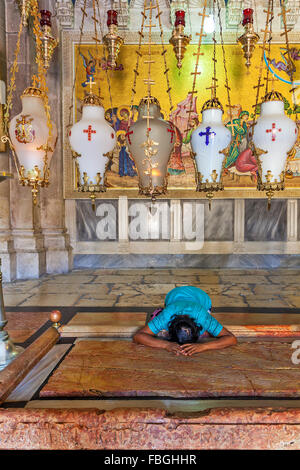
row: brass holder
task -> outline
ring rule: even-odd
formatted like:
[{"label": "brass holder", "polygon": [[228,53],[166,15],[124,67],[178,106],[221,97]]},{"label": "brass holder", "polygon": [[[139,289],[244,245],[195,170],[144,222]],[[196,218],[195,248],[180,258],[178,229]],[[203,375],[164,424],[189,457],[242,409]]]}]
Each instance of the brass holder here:
[{"label": "brass holder", "polygon": [[173,47],[174,51],[177,61],[177,67],[180,69],[182,66],[182,61],[184,57],[186,49],[186,48],[189,44],[191,39],[191,35],[188,35],[190,36],[184,34],[184,25],[182,24],[178,24],[174,29],[172,33],[172,37],[170,38],[169,42]]},{"label": "brass holder", "polygon": [[143,195],[151,198],[152,201],[155,202],[157,196],[159,196],[163,195],[167,193],[167,178],[165,178],[165,182],[163,186],[148,186],[144,187],[140,185],[139,186],[139,195]]},{"label": "brass holder", "polygon": [[258,178],[257,189],[260,191],[265,191],[268,199],[268,210],[270,210],[271,205],[271,201],[276,191],[280,191],[285,189],[284,172],[281,173],[281,178],[279,182],[276,179],[274,183],[270,181],[273,175],[272,175],[270,170],[268,170],[267,175],[265,175],[267,182],[262,182],[260,172],[258,174]]},{"label": "brass holder", "polygon": [[52,36],[51,31],[51,27],[45,25],[42,29],[42,36],[41,41],[42,39],[41,48],[41,54],[45,70],[46,69],[50,68],[50,64],[54,51],[58,44],[58,40]]},{"label": "brass holder", "polygon": [[51,19],[52,13],[48,10],[41,10],[40,13],[41,17],[40,21],[41,29],[41,33],[42,33],[40,38],[41,42],[41,48],[40,52],[41,54],[41,58],[43,62],[44,69],[48,70],[50,63],[54,50],[58,44],[58,40],[53,37],[51,33]]},{"label": "brass holder", "polygon": [[[96,209],[95,201],[96,199],[96,193],[102,193],[106,192],[107,187],[106,186],[106,176],[105,178],[107,168],[110,162],[113,157],[112,152],[109,152],[103,155],[109,158],[106,165],[103,178],[104,184],[100,184],[101,178],[101,174],[97,172],[96,180],[96,184],[89,183],[89,177],[86,172],[83,172],[83,185],[81,182],[81,176],[77,162],[76,163],[77,187],[77,192],[86,192],[90,193],[90,199],[92,203],[92,208],[94,212]],[[73,158],[76,159],[82,156],[73,151]]]},{"label": "brass holder", "polygon": [[[3,328],[7,325],[7,321],[4,304],[2,284],[1,259],[0,260],[0,370],[4,369],[19,353],[23,351],[23,348],[14,345],[9,336],[8,332]],[[12,174],[2,171],[0,174],[0,182],[4,181],[9,178],[13,178]]]},{"label": "brass holder", "polygon": [[246,60],[246,64],[247,68],[249,68],[251,64],[250,60],[251,58],[256,44],[259,39],[259,35],[254,31],[253,25],[252,23],[248,23],[244,25],[245,31],[245,33],[236,40],[241,44],[244,53],[244,57]]},{"label": "brass holder", "polygon": [[109,27],[109,31],[103,38],[103,42],[107,49],[108,56],[107,57],[107,61],[110,67],[111,66],[113,70],[115,68],[117,64],[116,62],[120,49],[121,46],[124,42],[123,38],[121,38],[118,34],[118,29],[117,25],[113,24],[112,23]]}]

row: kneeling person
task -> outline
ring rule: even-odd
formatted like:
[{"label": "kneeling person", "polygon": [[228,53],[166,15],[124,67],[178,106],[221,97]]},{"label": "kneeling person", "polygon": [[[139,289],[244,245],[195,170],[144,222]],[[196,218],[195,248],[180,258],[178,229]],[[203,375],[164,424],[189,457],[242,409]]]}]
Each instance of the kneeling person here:
[{"label": "kneeling person", "polygon": [[[133,341],[137,343],[156,348],[160,348],[169,350],[177,355],[182,354],[188,356],[209,350],[222,349],[229,346],[235,345],[237,341],[236,337],[219,323],[211,314],[211,300],[207,293],[200,289],[192,286],[182,286],[171,290],[166,296],[164,309],[158,309],[152,315],[151,321],[134,335]],[[207,335],[215,338],[215,341],[205,342],[198,342]]]}]

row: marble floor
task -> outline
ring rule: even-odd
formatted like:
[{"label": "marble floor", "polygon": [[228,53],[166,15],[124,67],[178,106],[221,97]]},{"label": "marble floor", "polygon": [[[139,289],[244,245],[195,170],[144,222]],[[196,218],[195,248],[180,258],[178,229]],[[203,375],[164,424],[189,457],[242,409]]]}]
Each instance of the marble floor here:
[{"label": "marble floor", "polygon": [[4,299],[6,307],[137,307],[144,308],[162,305],[167,292],[176,286],[185,285],[193,285],[202,288],[211,296],[214,307],[255,308],[300,308],[300,271],[293,269],[256,270],[224,269],[207,269],[183,268],[181,269],[102,269],[73,271],[64,275],[46,275],[36,280],[27,280],[4,283]]}]

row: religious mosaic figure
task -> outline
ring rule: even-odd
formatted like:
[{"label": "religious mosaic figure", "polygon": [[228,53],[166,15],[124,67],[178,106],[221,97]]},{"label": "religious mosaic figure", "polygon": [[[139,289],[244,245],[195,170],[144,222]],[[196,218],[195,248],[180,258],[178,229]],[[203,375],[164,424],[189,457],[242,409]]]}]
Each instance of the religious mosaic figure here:
[{"label": "religious mosaic figure", "polygon": [[249,118],[249,111],[240,111],[237,117],[226,123],[226,127],[230,129],[233,136],[232,142],[229,150],[229,154],[225,162],[224,168],[228,168],[234,165],[241,151],[240,147],[243,141],[247,137],[248,129],[247,122]]},{"label": "religious mosaic figure", "polygon": [[132,177],[137,176],[137,173],[134,161],[133,160],[130,156],[127,150],[126,139],[126,131],[124,130],[119,130],[117,133],[117,142],[120,148],[119,157],[119,174],[121,177],[124,176],[128,176]]},{"label": "religious mosaic figure", "polygon": [[[198,123],[198,116],[196,108],[196,102],[197,98],[192,98],[192,94],[188,94],[184,100],[178,103],[176,109],[169,115],[169,121],[175,126],[176,134],[176,141],[174,149],[169,161],[168,169],[168,173],[172,175],[178,175],[186,172],[183,161],[184,157],[190,157],[190,148],[186,148],[183,144],[188,144],[190,139],[191,131],[188,132],[188,121],[196,119]],[[191,114],[189,112],[191,107]]]},{"label": "religious mosaic figure", "polygon": [[94,76],[96,72],[96,61],[92,55],[88,49],[88,51],[90,58],[91,59],[86,58],[80,51],[80,54],[82,58],[86,73],[86,80],[80,85],[85,88],[89,83],[91,79],[92,83],[94,80]]}]

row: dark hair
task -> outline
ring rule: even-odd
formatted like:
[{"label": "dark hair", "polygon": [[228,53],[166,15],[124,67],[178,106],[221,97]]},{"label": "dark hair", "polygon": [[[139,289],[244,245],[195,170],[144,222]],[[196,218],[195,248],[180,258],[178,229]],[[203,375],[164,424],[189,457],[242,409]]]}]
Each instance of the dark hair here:
[{"label": "dark hair", "polygon": [[197,342],[199,334],[200,327],[196,325],[195,321],[188,315],[176,315],[171,318],[169,323],[168,328],[170,340],[176,342],[180,344],[192,343]]}]

